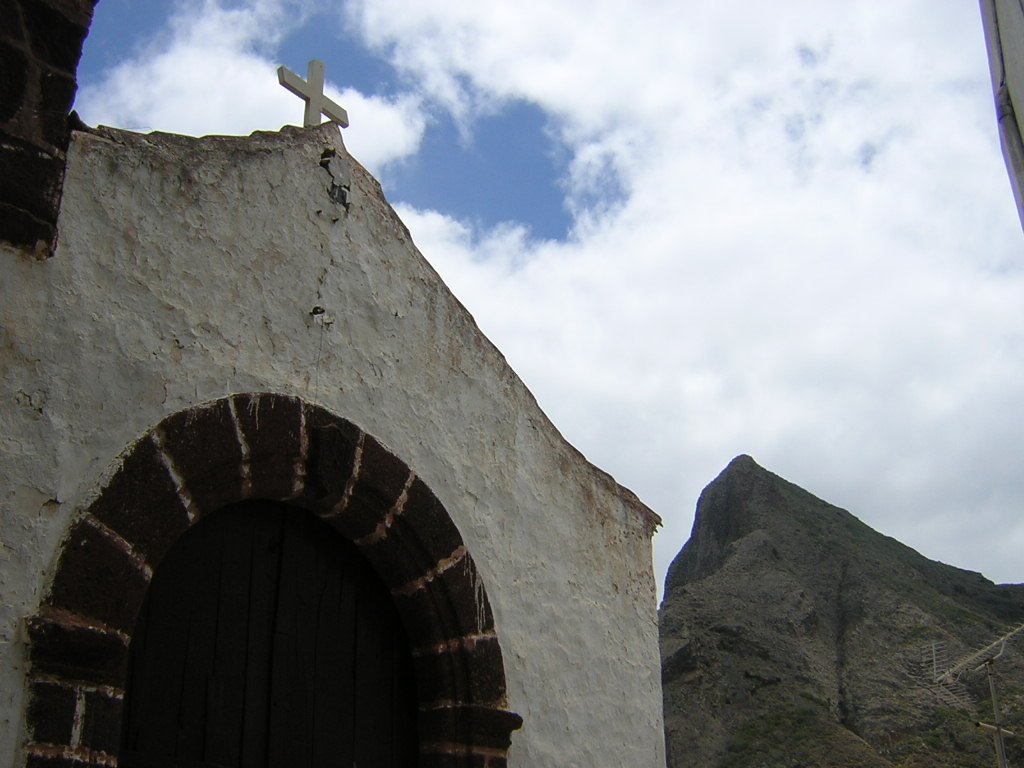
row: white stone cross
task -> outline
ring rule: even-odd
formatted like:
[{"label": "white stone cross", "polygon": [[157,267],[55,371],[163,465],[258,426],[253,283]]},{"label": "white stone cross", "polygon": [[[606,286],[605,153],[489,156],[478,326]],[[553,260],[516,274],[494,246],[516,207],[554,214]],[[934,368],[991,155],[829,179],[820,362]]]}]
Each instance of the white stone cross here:
[{"label": "white stone cross", "polygon": [[304,127],[313,127],[321,125],[321,115],[325,115],[343,128],[348,127],[349,123],[346,110],[323,94],[325,68],[323,62],[310,59],[306,81],[285,67],[280,65],[277,70],[280,85],[305,100]]}]

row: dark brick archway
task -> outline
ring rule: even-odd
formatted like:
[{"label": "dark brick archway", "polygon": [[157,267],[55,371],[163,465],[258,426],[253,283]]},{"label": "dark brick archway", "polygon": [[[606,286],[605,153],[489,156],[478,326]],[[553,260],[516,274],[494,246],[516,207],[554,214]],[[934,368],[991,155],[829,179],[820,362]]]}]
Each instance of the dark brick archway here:
[{"label": "dark brick archway", "polygon": [[239,394],[168,416],[127,451],[119,468],[84,514],[73,523],[63,544],[52,583],[38,615],[28,621],[31,663],[27,756],[28,766],[116,765],[128,646],[151,575],[170,546],[195,520],[226,505],[246,499],[272,499],[309,509],[355,543],[388,585],[412,645],[420,700],[420,765],[425,768],[474,767],[503,768],[512,732],[523,723],[519,716],[507,710],[504,669],[490,605],[474,563],[447,511],[422,480],[371,436],[346,420],[296,398],[270,394]]},{"label": "dark brick archway", "polygon": [[40,259],[51,255],[56,239],[56,224],[62,188],[69,131],[69,114],[76,91],[76,72],[96,0],[4,0],[0,5],[0,239]]}]

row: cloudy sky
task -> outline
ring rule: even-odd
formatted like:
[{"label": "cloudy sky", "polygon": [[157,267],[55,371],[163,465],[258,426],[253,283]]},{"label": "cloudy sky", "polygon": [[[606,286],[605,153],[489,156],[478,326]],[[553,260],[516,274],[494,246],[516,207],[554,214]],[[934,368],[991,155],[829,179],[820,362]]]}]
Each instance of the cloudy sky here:
[{"label": "cloudy sky", "polygon": [[329,94],[349,110],[346,145],[379,179],[425,255],[505,355],[567,439],[636,493],[665,519],[654,545],[657,577],[688,537],[698,493],[740,452],[932,558],[984,573],[995,581],[1024,581],[1024,242],[999,148],[978,5],[974,0],[783,0],[770,4],[733,0],[527,0],[419,2],[415,0],[197,0],[164,4],[143,0],[101,0],[83,57],[76,108],[86,122],[143,130],[243,134],[301,121],[301,103],[278,86],[274,68],[281,62],[304,76],[309,57],[326,61]]}]

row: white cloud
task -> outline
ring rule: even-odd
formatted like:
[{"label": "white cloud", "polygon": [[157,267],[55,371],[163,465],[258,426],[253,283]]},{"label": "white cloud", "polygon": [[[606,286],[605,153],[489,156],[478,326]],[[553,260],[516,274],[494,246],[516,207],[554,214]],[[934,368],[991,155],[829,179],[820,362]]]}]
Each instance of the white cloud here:
[{"label": "white cloud", "polygon": [[[313,4],[282,0],[264,0],[230,8],[212,0],[182,4],[175,12],[168,31],[106,73],[102,81],[81,87],[75,108],[87,123],[109,125],[143,131],[159,130],[191,135],[218,134],[247,134],[257,129],[272,130],[301,120],[301,102],[278,85],[273,52],[282,38],[304,22],[304,12]],[[374,172],[379,174],[388,162],[402,159],[417,151],[426,124],[418,99],[410,95],[389,98],[364,95],[350,88],[342,92],[329,83],[324,91],[360,117],[346,134],[346,145]]]},{"label": "white cloud", "polygon": [[[570,158],[566,189],[575,227],[566,242],[537,242],[515,221],[483,232],[441,213],[398,206],[417,243],[538,397],[558,428],[592,460],[632,488],[666,520],[655,546],[659,578],[687,536],[698,491],[740,452],[934,557],[1019,582],[1024,478],[1018,467],[1024,432],[1024,314],[1019,311],[1024,284],[1021,232],[1000,157],[977,5],[929,0],[776,3],[577,0],[417,3],[400,0],[351,0],[343,12],[349,26],[400,70],[416,92],[390,101],[332,90],[360,118],[345,134],[350,150],[373,169],[417,151],[429,107],[448,108],[465,130],[506,100],[524,99],[544,109]],[[298,105],[275,84],[270,54],[284,26],[267,22],[285,0],[235,4],[234,17],[208,1],[200,14],[183,15],[165,39],[81,94],[78,107],[87,121],[188,132],[247,132],[296,120]]]},{"label": "white cloud", "polygon": [[740,451],[933,556],[1007,580],[1024,580],[1012,542],[1024,539],[1018,508],[1024,492],[1016,462],[1024,432],[1021,293],[1024,288],[1020,236],[998,148],[977,8],[951,4],[855,2],[839,6],[802,1],[762,8],[738,4],[520,2],[504,10],[469,2],[407,6],[397,0],[365,0],[350,5],[351,23],[462,121],[500,99],[523,98],[547,109],[573,158],[568,188],[577,220],[571,241],[546,244],[472,229],[432,212],[401,211],[420,246],[509,359],[568,438],[652,505],[667,521],[655,544],[659,574],[686,539],[696,493]]},{"label": "white cloud", "polygon": [[419,148],[427,123],[420,99],[410,94],[392,98],[364,95],[352,89],[347,89],[335,95],[329,87],[325,92],[347,108],[350,115],[357,116],[344,133],[345,146],[373,173],[379,177],[387,163],[398,161],[413,155]]}]

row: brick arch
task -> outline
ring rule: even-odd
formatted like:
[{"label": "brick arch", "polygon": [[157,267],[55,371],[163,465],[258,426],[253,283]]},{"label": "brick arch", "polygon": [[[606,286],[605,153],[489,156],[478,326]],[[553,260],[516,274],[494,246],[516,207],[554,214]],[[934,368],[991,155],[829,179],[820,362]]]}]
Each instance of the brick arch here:
[{"label": "brick arch", "polygon": [[31,661],[28,760],[31,766],[65,766],[70,757],[90,765],[116,765],[128,645],[150,578],[167,550],[195,520],[228,504],[247,499],[274,499],[310,510],[354,542],[388,585],[412,645],[420,705],[419,721],[421,765],[434,767],[479,766],[504,767],[512,731],[522,725],[521,717],[508,711],[503,661],[487,595],[472,558],[444,506],[406,464],[358,427],[318,406],[277,394],[237,394],[170,415],[131,447],[99,495],[71,527],[62,547],[53,580],[39,613],[28,621]]},{"label": "brick arch", "polygon": [[69,135],[69,112],[75,97],[77,68],[96,0],[12,0],[1,5],[0,44],[0,161],[4,171],[0,176],[0,241],[5,241],[39,258],[51,256],[54,245]]}]

